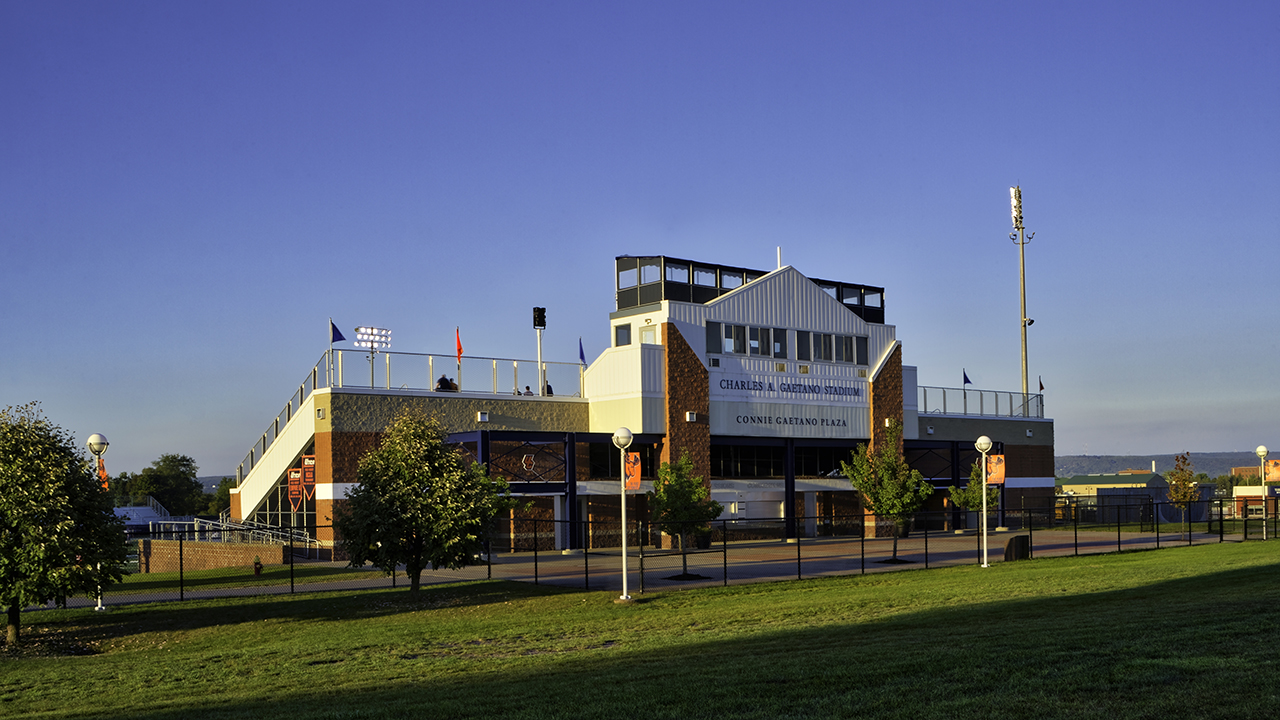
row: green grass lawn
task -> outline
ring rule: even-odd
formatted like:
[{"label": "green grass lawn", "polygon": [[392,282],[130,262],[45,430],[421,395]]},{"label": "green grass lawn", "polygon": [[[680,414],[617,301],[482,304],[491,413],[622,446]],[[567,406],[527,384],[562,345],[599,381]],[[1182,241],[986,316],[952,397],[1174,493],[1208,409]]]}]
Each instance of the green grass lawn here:
[{"label": "green grass lawn", "polygon": [[915,571],[649,594],[630,606],[615,605],[611,593],[583,592],[496,581],[424,588],[416,601],[404,590],[280,596],[129,606],[102,613],[80,610],[27,612],[25,649],[0,655],[0,717],[260,718],[830,718],[1272,718],[1280,711],[1275,684],[1280,623],[1280,543],[1246,543]]}]

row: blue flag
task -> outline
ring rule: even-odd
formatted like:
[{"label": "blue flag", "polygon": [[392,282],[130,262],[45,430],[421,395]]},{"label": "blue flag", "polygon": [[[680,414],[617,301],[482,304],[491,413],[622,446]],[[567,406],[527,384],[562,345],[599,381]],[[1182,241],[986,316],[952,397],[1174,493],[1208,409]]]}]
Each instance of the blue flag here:
[{"label": "blue flag", "polygon": [[580,363],[584,365],[586,364],[585,355],[582,343],[581,336],[579,342],[579,353]]},{"label": "blue flag", "polygon": [[346,339],[334,323],[330,319],[330,327],[331,343],[336,342],[345,341]]},{"label": "blue flag", "polygon": [[962,367],[963,381],[963,385],[972,384],[970,380],[967,375],[967,373]]}]

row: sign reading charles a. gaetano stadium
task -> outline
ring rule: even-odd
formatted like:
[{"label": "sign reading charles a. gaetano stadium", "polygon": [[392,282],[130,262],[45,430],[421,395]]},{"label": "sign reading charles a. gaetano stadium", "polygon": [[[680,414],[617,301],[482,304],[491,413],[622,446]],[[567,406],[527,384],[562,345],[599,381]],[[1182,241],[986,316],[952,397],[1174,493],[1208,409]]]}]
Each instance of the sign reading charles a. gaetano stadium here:
[{"label": "sign reading charles a. gaetano stadium", "polygon": [[826,402],[837,401],[845,401],[856,402],[865,399],[865,382],[844,383],[831,380],[815,380],[786,378],[765,380],[743,375],[726,375],[712,381],[712,395],[723,395],[727,397],[760,396],[781,398],[818,400]]}]

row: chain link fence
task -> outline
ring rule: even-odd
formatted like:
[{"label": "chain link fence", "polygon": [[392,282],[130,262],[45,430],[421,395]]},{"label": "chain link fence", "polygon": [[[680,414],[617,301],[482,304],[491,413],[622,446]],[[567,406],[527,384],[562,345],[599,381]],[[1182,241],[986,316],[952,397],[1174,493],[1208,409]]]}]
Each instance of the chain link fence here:
[{"label": "chain link fence", "polygon": [[[796,537],[788,537],[786,521],[777,518],[720,520],[702,524],[656,526],[646,521],[629,522],[624,559],[619,520],[563,521],[528,515],[499,519],[484,550],[466,568],[423,571],[422,584],[502,579],[592,590],[621,590],[624,564],[630,588],[640,592],[983,563],[980,513],[955,511],[916,513],[900,523],[882,518],[874,522],[861,515],[796,519]],[[204,598],[401,587],[409,585],[402,567],[389,574],[370,566],[351,567],[331,548],[312,539],[246,543],[241,536],[175,528],[131,536],[127,578],[103,592],[104,605]],[[1256,515],[1226,499],[1178,505],[1150,501],[1104,504],[1079,498],[1047,507],[989,512],[986,560],[996,562],[1043,557],[1105,553],[1275,538],[1278,518]],[[97,598],[66,599],[69,606],[92,606]],[[319,528],[317,535],[328,536],[332,528]]]}]

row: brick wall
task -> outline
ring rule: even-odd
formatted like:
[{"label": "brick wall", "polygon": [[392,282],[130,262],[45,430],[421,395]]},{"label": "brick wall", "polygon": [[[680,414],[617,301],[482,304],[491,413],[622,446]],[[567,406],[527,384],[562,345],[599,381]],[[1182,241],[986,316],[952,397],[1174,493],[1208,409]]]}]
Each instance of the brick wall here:
[{"label": "brick wall", "polygon": [[[662,328],[666,378],[665,397],[666,439],[662,446],[660,461],[673,463],[679,460],[682,451],[687,450],[693,465],[693,476],[702,478],[705,486],[710,487],[710,424],[702,420],[709,414],[709,375],[698,354],[690,347],[674,324],[663,323]],[[699,422],[687,422],[686,412],[696,412],[699,417]]]},{"label": "brick wall", "polygon": [[[259,557],[264,565],[283,564],[287,561],[284,545],[272,545],[184,541],[181,548],[181,568],[185,571],[205,570],[232,567],[244,567],[251,574],[255,556]],[[166,540],[144,539],[139,541],[139,573],[177,572],[180,564],[179,540]]]},{"label": "brick wall", "polygon": [[884,440],[885,420],[889,419],[901,424],[903,420],[903,397],[902,352],[900,344],[893,351],[877,375],[870,383],[870,415],[872,439],[869,446],[873,449]]}]

